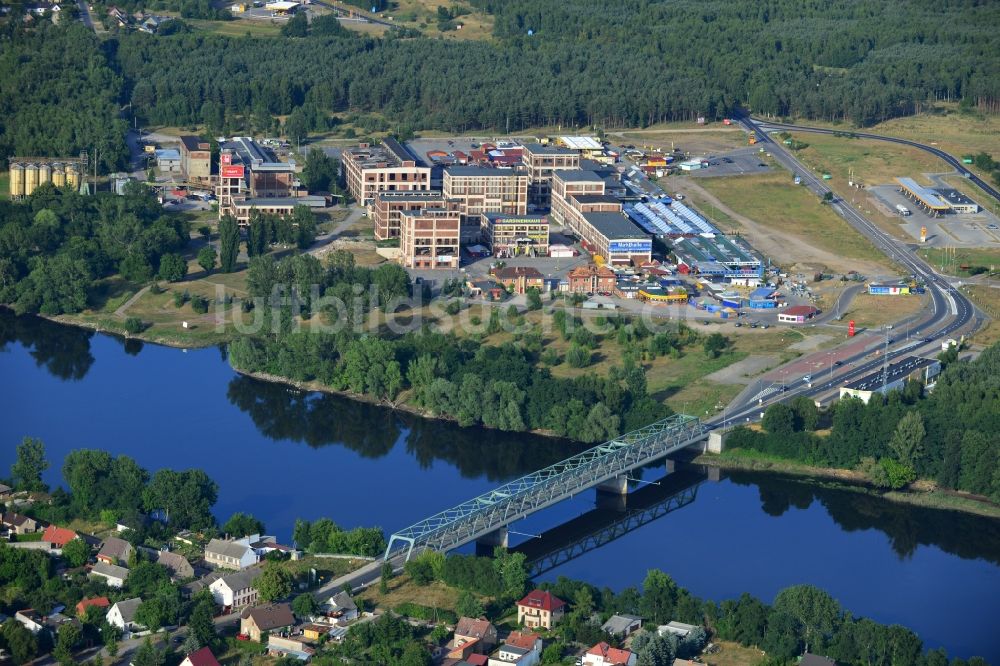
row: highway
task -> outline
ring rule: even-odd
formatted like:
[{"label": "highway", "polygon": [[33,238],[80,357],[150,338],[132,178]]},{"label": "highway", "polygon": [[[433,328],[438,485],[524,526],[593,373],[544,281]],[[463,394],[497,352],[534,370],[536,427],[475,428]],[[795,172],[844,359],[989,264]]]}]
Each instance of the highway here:
[{"label": "highway", "polygon": [[855,137],[889,142],[913,147],[930,153],[938,157],[961,173],[966,174],[968,179],[996,200],[1000,202],[1000,191],[973,173],[957,158],[933,146],[924,144],[909,140],[900,138],[846,130],[835,130],[772,122],[763,119],[749,118],[750,122],[755,123],[759,133],[761,128],[779,129],[830,135],[847,133]]},{"label": "highway", "polygon": [[[983,317],[962,293],[913,253],[911,248],[889,236],[847,203],[835,196],[830,206],[854,228],[872,242],[875,246],[917,279],[924,281],[932,302],[932,311],[912,326],[925,334],[917,341],[899,340],[890,345],[886,354],[871,358],[871,348],[841,359],[843,369],[836,376],[836,383],[840,384],[859,378],[880,368],[886,363],[950,336],[971,323],[972,331],[982,323]],[[707,421],[710,427],[724,426],[757,419],[764,408],[771,403],[802,395],[813,397],[829,389],[829,383],[817,381],[811,387],[800,377],[785,383],[783,391],[775,390],[741,396],[729,406],[724,414]],[[824,182],[800,163],[780,144],[772,140],[764,128],[776,126],[745,117],[738,120],[745,130],[755,132],[758,143],[791,172],[801,177],[803,185],[820,197],[831,191]],[[935,149],[914,144],[938,153]],[[796,128],[788,125],[779,127]]]}]

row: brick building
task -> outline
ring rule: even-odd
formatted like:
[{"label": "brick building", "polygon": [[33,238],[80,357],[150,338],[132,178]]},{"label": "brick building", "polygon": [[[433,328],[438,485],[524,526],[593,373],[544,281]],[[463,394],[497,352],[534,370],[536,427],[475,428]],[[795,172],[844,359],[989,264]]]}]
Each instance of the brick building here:
[{"label": "brick building", "polygon": [[404,266],[411,268],[431,269],[440,268],[458,268],[459,264],[460,234],[460,214],[456,211],[443,208],[422,208],[422,209],[402,211],[400,215],[400,240],[401,260]]},{"label": "brick building", "polygon": [[431,167],[418,166],[416,159],[408,149],[395,139],[387,136],[378,146],[362,143],[357,147],[344,150],[341,157],[341,168],[348,191],[357,202],[364,206],[371,206],[378,192],[412,191],[430,190]]}]

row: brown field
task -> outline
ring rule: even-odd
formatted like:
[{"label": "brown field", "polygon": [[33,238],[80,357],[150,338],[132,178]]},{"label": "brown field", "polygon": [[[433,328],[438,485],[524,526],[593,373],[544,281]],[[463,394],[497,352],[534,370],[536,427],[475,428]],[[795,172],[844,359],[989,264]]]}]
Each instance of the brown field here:
[{"label": "brown field", "polygon": [[752,245],[778,263],[785,265],[803,265],[817,269],[824,267],[835,272],[857,270],[870,275],[893,270],[887,259],[831,209],[803,187],[794,185],[786,172],[765,175],[692,179],[676,179],[677,188],[692,196],[710,218],[719,210],[726,215],[730,224],[736,223]]},{"label": "brown field", "polygon": [[735,642],[723,641],[717,641],[720,651],[711,655],[704,655],[703,660],[710,666],[755,666],[764,660],[764,653],[758,649],[751,647],[744,647]]},{"label": "brown field", "polygon": [[982,285],[969,285],[961,289],[973,300],[976,305],[992,318],[983,328],[972,336],[972,342],[986,346],[1000,342],[1000,288]]},{"label": "brown field", "polygon": [[362,600],[369,600],[381,608],[392,608],[402,603],[409,602],[442,609],[454,610],[460,593],[457,589],[451,588],[437,580],[426,586],[417,586],[411,582],[409,576],[403,574],[393,578],[389,583],[390,592],[383,596],[379,591],[379,585],[372,585],[357,596]]},{"label": "brown field", "polygon": [[858,328],[876,328],[882,325],[894,323],[918,313],[929,304],[929,295],[919,295],[881,296],[862,293],[854,298],[850,306],[843,314],[844,320],[854,320]]}]

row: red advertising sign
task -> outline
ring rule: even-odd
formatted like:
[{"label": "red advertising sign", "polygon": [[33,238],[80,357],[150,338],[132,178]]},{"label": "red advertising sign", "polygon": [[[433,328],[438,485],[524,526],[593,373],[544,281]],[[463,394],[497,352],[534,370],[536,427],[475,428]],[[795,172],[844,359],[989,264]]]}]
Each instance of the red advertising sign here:
[{"label": "red advertising sign", "polygon": [[848,331],[849,337],[853,337],[855,334],[855,321],[850,319],[849,323],[849,327]]},{"label": "red advertising sign", "polygon": [[220,176],[223,178],[242,178],[244,175],[244,167],[240,164],[235,166],[221,166]]},{"label": "red advertising sign", "polygon": [[222,153],[220,160],[222,165],[230,165],[232,162],[232,157],[231,153]]}]

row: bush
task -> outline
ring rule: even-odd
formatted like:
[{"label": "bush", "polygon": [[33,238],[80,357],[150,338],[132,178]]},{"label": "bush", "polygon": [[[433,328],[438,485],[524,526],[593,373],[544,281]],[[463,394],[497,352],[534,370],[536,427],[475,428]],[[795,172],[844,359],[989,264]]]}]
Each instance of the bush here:
[{"label": "bush", "polygon": [[130,334],[137,334],[145,330],[145,325],[143,321],[137,317],[129,317],[125,320],[124,325],[125,331]]},{"label": "bush", "polygon": [[455,612],[445,609],[439,609],[410,602],[405,602],[395,606],[393,609],[398,614],[416,619],[452,624],[458,622],[458,617]]},{"label": "bush", "polygon": [[458,314],[461,308],[461,302],[458,300],[451,300],[446,304],[445,308],[445,312],[449,315],[453,316]]},{"label": "bush", "polygon": [[195,313],[202,314],[208,313],[209,301],[202,296],[196,295],[191,298],[191,305]]},{"label": "bush", "polygon": [[173,302],[175,307],[178,308],[182,307],[190,298],[190,293],[186,290],[183,292],[174,292],[173,297]]}]

